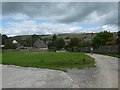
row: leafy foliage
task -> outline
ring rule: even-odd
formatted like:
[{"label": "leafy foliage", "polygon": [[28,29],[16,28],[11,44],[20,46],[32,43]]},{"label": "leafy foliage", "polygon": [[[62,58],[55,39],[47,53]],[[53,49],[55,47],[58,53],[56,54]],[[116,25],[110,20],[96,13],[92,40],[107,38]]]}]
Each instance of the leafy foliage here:
[{"label": "leafy foliage", "polygon": [[58,37],[54,34],[52,38],[52,39],[53,44],[54,42],[57,38]]},{"label": "leafy foliage", "polygon": [[118,35],[117,42],[120,46],[120,31],[118,31],[117,33]]},{"label": "leafy foliage", "polygon": [[79,43],[80,40],[78,38],[74,37],[72,38],[71,39],[69,45],[69,47],[73,48],[74,47],[78,47]]},{"label": "leafy foliage", "polygon": [[2,35],[2,43],[4,46],[7,41],[8,37],[6,35]]},{"label": "leafy foliage", "polygon": [[106,31],[98,33],[95,37],[94,35],[93,42],[93,46],[97,46],[96,47],[103,45],[108,44],[108,40],[110,43],[110,38],[113,39],[112,36],[113,38],[113,34],[109,32]]},{"label": "leafy foliage", "polygon": [[13,44],[11,40],[6,40],[5,47],[3,48],[8,49],[16,49],[18,47],[14,44]]},{"label": "leafy foliage", "polygon": [[54,44],[55,46],[58,50],[64,48],[65,47],[65,43],[63,39],[61,38],[59,38],[55,40]]}]

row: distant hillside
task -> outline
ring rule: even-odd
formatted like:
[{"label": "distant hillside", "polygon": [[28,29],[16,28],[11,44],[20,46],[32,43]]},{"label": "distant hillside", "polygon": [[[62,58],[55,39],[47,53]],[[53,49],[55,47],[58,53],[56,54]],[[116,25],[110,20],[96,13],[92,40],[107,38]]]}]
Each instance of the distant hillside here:
[{"label": "distant hillside", "polygon": [[[90,33],[69,33],[65,34],[60,34],[56,35],[58,39],[59,38],[63,38],[70,37],[68,38],[76,37],[81,39],[88,38],[86,37],[91,38],[92,36],[92,34]],[[31,38],[32,35],[22,35],[20,36],[15,36],[10,38],[13,39],[19,39],[26,40],[27,38]],[[53,35],[37,35],[39,39],[40,38],[43,39],[48,38],[52,38]],[[93,33],[93,36],[97,35],[95,34],[97,33]]]}]

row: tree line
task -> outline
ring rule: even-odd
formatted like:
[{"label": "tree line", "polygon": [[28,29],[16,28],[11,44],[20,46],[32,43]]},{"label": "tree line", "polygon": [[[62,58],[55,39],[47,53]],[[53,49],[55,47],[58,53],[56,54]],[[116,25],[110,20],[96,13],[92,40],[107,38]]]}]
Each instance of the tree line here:
[{"label": "tree line", "polygon": [[[38,38],[42,40],[48,45],[48,49],[51,50],[58,50],[72,48],[76,48],[88,46],[98,47],[104,45],[113,45],[120,44],[120,32],[119,30],[116,34],[118,35],[113,35],[115,34],[107,31],[102,31],[104,32],[97,33],[94,37],[92,32],[91,34],[91,38],[87,37],[89,38],[86,37],[86,39],[88,39],[86,42],[84,38],[70,37],[66,36],[65,38],[58,38],[57,35],[53,35],[52,38],[46,38],[42,39],[38,36],[40,35],[35,35],[35,34],[30,37],[26,38],[27,39],[15,38],[7,37],[6,35],[2,35],[2,45],[4,45],[4,48],[7,49],[14,49],[18,47],[16,45],[12,43],[13,39],[17,40],[17,42],[18,42],[22,45],[26,47],[31,47],[33,44]],[[67,39],[70,41],[66,43],[65,40]]]}]

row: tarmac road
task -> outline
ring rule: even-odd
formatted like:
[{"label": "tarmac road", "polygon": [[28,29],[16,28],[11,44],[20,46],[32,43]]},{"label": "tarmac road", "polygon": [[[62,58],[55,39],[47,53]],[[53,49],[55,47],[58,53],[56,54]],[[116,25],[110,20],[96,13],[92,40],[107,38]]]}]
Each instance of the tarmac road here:
[{"label": "tarmac road", "polygon": [[9,65],[2,65],[2,88],[118,88],[118,59],[113,57],[96,54],[90,55],[92,54],[87,54],[89,55],[94,58],[95,58],[96,62],[96,67],[92,68],[80,69],[68,69],[68,72],[66,73],[62,71],[52,70],[47,69],[29,68],[22,67]]}]

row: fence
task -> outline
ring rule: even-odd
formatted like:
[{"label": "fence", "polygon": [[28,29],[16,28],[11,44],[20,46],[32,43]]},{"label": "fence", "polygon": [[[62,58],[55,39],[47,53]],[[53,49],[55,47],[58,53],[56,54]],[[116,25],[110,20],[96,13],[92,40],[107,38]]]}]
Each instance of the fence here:
[{"label": "fence", "polygon": [[[119,45],[103,45],[105,46],[101,46],[97,48],[95,48],[94,47],[93,52],[100,53],[118,53],[118,49],[119,51],[118,46]],[[90,52],[90,48],[92,47],[83,47],[79,48],[80,52]]]},{"label": "fence", "polygon": [[[93,48],[93,52],[100,53],[116,53],[120,52],[119,47],[118,45],[104,45],[106,46],[101,46],[97,48]],[[67,51],[80,52],[91,52],[90,48],[92,47],[81,47],[79,48],[71,48],[67,49]],[[42,51],[40,52],[44,51],[42,52],[47,51],[49,50],[47,49],[39,49],[34,48],[30,49],[22,49],[18,51]],[[19,50],[13,49],[4,49],[4,51],[17,51]]]}]

